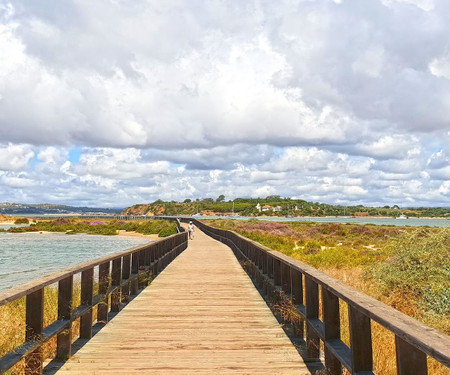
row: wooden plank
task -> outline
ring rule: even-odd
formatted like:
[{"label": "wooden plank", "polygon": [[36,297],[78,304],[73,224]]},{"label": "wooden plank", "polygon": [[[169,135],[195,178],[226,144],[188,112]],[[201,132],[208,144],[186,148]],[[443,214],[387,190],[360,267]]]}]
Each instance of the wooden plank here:
[{"label": "wooden plank", "polygon": [[307,367],[229,248],[197,231],[194,240],[189,241],[189,247],[181,254],[145,289],[137,296],[72,358],[58,371],[62,374],[115,374],[151,373],[156,374],[281,374],[310,374]]}]

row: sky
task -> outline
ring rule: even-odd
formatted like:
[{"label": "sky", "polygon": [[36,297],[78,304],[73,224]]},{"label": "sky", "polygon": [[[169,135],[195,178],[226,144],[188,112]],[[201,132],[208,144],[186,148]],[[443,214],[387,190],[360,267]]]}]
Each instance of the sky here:
[{"label": "sky", "polygon": [[158,200],[180,200],[224,196],[228,199],[276,195],[326,203],[349,205],[450,206],[450,1],[446,0],[126,0],[13,0],[0,0],[0,202],[47,203],[102,207],[121,207]]}]

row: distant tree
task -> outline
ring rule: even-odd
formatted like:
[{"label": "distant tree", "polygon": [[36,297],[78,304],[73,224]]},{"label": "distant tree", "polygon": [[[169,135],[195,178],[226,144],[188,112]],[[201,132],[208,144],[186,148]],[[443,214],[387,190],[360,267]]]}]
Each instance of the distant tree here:
[{"label": "distant tree", "polygon": [[206,198],[202,199],[202,202],[205,203],[210,204],[214,203],[214,200],[211,198]]},{"label": "distant tree", "polygon": [[184,203],[191,203],[192,202],[191,199],[186,199],[185,198]]},{"label": "distant tree", "polygon": [[391,208],[387,205],[383,206],[384,209],[388,209]]},{"label": "distant tree", "polygon": [[225,197],[222,193],[216,200],[216,203],[224,202],[225,201]]}]

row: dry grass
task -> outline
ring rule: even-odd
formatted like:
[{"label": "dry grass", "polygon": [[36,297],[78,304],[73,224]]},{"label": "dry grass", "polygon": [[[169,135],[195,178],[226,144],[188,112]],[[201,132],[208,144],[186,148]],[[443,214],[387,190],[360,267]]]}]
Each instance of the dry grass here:
[{"label": "dry grass", "polygon": [[[25,297],[0,307],[0,357],[1,357],[23,344],[25,341]],[[45,288],[44,297],[44,328],[52,323],[57,319],[58,299],[58,294],[56,286],[50,286]],[[56,356],[56,337],[43,345],[43,357],[50,360]],[[24,362],[23,360],[18,363],[5,374],[9,375],[22,375],[24,372]],[[80,306],[80,293],[81,289],[79,284],[75,284],[74,289],[73,308]],[[72,339],[79,337],[79,319],[72,324]],[[93,308],[93,321],[97,320],[97,307]]]},{"label": "dry grass", "polygon": [[[254,221],[249,222],[222,220],[211,224],[224,229],[230,229],[272,248],[309,264],[329,275],[446,334],[450,333],[449,299],[450,281],[450,230],[446,228],[387,228],[334,224],[262,223]],[[373,356],[375,373],[380,374],[396,374],[395,338],[393,333],[372,321]],[[349,346],[348,310],[345,302],[340,301],[341,340]],[[276,303],[276,313],[288,319],[296,320],[296,314],[292,307],[285,303]],[[428,357],[429,374],[450,375],[450,369]],[[320,317],[322,312],[320,304]]]}]

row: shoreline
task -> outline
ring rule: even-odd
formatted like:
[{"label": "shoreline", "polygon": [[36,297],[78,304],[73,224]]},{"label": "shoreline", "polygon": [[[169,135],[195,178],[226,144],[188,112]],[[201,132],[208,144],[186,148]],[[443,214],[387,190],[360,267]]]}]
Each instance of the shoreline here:
[{"label": "shoreline", "polygon": [[[151,239],[156,241],[157,240],[161,238],[156,234],[144,234],[136,232],[127,232],[124,230],[119,230],[116,235],[118,236],[125,237],[133,237],[146,238]],[[15,234],[67,234],[67,232],[62,232],[42,231],[30,231],[26,232],[14,233]],[[88,235],[97,236],[106,236],[110,237],[108,235],[96,234],[90,234]],[[80,234],[88,234],[86,233],[77,233],[73,235]]]},{"label": "shoreline", "polygon": [[124,230],[118,230],[117,236],[129,236],[134,237],[147,238],[155,240],[157,240],[161,238],[157,235],[159,234],[144,234],[132,231],[128,232]]}]

